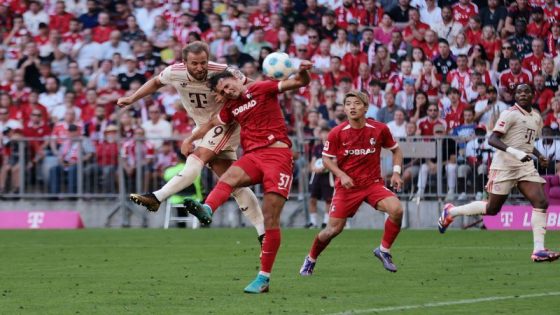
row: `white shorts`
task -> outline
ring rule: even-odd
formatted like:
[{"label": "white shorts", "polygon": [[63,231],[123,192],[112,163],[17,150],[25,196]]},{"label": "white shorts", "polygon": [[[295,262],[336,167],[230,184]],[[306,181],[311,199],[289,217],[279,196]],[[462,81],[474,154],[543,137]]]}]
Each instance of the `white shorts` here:
[{"label": "white shorts", "polygon": [[195,142],[196,147],[202,147],[213,151],[217,156],[217,158],[228,160],[237,160],[237,156],[236,152],[240,142],[240,128],[238,124],[232,124],[228,126],[217,126],[212,129],[201,139]]},{"label": "white shorts", "polygon": [[490,169],[488,182],[486,188],[487,192],[490,193],[500,195],[508,195],[513,187],[516,186],[519,181],[526,181],[539,183],[543,183],[547,182],[539,175],[533,164],[530,164],[521,168],[509,170],[504,170]]}]

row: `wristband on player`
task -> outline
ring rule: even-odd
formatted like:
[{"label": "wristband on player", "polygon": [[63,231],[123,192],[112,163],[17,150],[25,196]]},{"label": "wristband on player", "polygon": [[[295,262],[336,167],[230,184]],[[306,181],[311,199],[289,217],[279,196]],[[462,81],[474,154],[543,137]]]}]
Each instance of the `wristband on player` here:
[{"label": "wristband on player", "polygon": [[512,155],[517,159],[520,161],[528,155],[524,152],[515,148],[511,147],[507,147],[506,152],[510,153]]},{"label": "wristband on player", "polygon": [[393,172],[399,174],[400,176],[402,169],[400,165],[394,165],[393,168]]}]

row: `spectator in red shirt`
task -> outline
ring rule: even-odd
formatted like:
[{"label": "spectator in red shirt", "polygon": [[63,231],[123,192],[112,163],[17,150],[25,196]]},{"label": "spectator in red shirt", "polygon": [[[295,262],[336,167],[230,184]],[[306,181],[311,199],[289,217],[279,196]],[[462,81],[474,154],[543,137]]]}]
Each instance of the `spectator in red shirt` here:
[{"label": "spectator in red shirt", "polygon": [[[23,133],[24,137],[31,138],[43,138],[49,135],[51,130],[49,126],[46,122],[47,117],[45,117],[46,113],[41,111],[40,109],[35,109],[31,111],[31,112],[29,121],[26,122],[23,129]],[[35,140],[30,140],[29,144],[31,152],[31,156],[29,157],[28,164],[29,167],[39,165],[42,160],[46,155],[45,149],[48,143],[45,139],[41,140],[37,139]]]},{"label": "spectator in red shirt", "polygon": [[547,37],[550,32],[550,23],[544,19],[544,10],[540,7],[533,7],[531,11],[531,22],[527,26],[526,31],[527,35],[535,38],[539,38],[543,39]]},{"label": "spectator in red shirt", "polygon": [[446,122],[447,131],[451,131],[455,128],[463,124],[464,120],[463,116],[463,112],[467,105],[461,101],[461,95],[459,90],[455,88],[450,88],[447,94],[451,102],[448,108],[444,108],[444,118]]},{"label": "spectator in red shirt", "polygon": [[533,76],[542,73],[542,60],[546,57],[552,57],[544,52],[544,43],[543,39],[539,38],[535,38],[532,42],[532,53],[526,55],[522,62],[522,67],[527,70],[530,71]]},{"label": "spectator in red shirt", "polygon": [[469,18],[468,26],[466,29],[465,33],[466,39],[468,44],[473,45],[479,44],[481,42],[482,36],[482,27],[480,17],[476,15]]},{"label": "spectator in red shirt", "polygon": [[482,37],[480,43],[484,48],[489,62],[493,62],[495,55],[499,54],[502,44],[501,39],[496,36],[496,33],[493,27],[489,25],[483,27],[482,32]]},{"label": "spectator in red shirt", "polygon": [[98,25],[92,29],[92,40],[98,43],[103,43],[109,40],[111,33],[114,29],[110,24],[110,19],[108,14],[104,12],[100,12],[98,16]]},{"label": "spectator in red shirt", "polygon": [[253,26],[260,27],[267,27],[271,21],[271,18],[270,5],[268,0],[259,0],[257,10],[256,10],[249,16],[249,20]]},{"label": "spectator in red shirt", "polygon": [[522,68],[520,60],[517,57],[513,56],[509,60],[509,65],[510,69],[503,71],[500,76],[499,81],[500,90],[500,94],[506,103],[512,103],[515,87],[519,84],[523,83],[532,84],[532,74],[527,70]]},{"label": "spectator in red shirt", "polygon": [[545,79],[542,74],[538,74],[534,76],[534,81],[533,81],[535,92],[534,90],[533,107],[540,111],[542,116],[545,117],[551,109],[549,108],[552,98],[554,97],[554,93],[552,90],[545,87]]},{"label": "spectator in red shirt", "polygon": [[[426,31],[430,29],[429,25],[426,24],[420,21],[420,15],[418,9],[412,7],[408,10],[409,20],[407,25],[402,31],[404,40],[408,43],[413,47],[418,47],[424,40],[424,35]],[[436,45],[437,47],[437,40]]]},{"label": "spectator in red shirt", "polygon": [[50,16],[49,28],[56,30],[61,34],[65,34],[69,31],[69,27],[70,21],[75,18],[73,15],[65,11],[65,2],[60,0],[56,2],[55,9],[55,14]]},{"label": "spectator in red shirt", "polygon": [[455,3],[452,7],[453,11],[454,20],[460,23],[464,26],[466,26],[470,17],[478,15],[478,6],[469,0],[459,0],[459,3]]},{"label": "spectator in red shirt", "polygon": [[439,45],[437,35],[433,30],[426,30],[424,37],[424,41],[419,44],[419,46],[424,52],[427,58],[432,60],[438,56],[439,52]]},{"label": "spectator in red shirt", "polygon": [[359,66],[363,63],[367,65],[368,61],[367,54],[360,51],[360,45],[358,41],[350,41],[350,52],[346,53],[342,59],[342,65],[343,65],[342,69],[348,73],[353,77],[358,76],[358,72]]},{"label": "spectator in red shirt", "polygon": [[379,1],[371,0],[364,0],[364,9],[359,11],[359,19],[358,17],[360,28],[367,27],[375,27],[379,26],[379,24],[383,16],[384,11]]},{"label": "spectator in red shirt", "polygon": [[[93,193],[98,192],[107,193],[111,193],[115,192],[116,184],[116,176],[115,176],[118,163],[119,153],[119,147],[117,140],[118,128],[114,125],[108,125],[105,129],[103,135],[103,139],[95,145],[95,156],[94,163],[87,165],[84,169],[84,188],[85,192]],[[98,190],[100,186],[102,190]]]},{"label": "spectator in red shirt", "polygon": [[447,124],[445,120],[439,118],[439,109],[437,104],[429,104],[427,110],[427,116],[420,118],[417,122],[418,129],[417,127],[416,135],[427,136],[434,136],[434,127],[437,125],[441,125],[443,130],[447,130]]},{"label": "spectator in red shirt", "polygon": [[42,114],[41,116],[44,121],[45,124],[48,124],[50,120],[47,109],[42,105],[38,103],[39,95],[36,91],[31,91],[29,95],[28,102],[24,106],[23,114],[23,118],[24,122],[25,122],[29,121],[31,117],[31,113],[35,110],[39,110]]},{"label": "spectator in red shirt", "polygon": [[349,19],[359,19],[359,12],[358,8],[354,4],[354,0],[342,0],[342,6],[338,7],[334,12],[335,13],[336,23],[338,27],[343,29],[347,28]]}]

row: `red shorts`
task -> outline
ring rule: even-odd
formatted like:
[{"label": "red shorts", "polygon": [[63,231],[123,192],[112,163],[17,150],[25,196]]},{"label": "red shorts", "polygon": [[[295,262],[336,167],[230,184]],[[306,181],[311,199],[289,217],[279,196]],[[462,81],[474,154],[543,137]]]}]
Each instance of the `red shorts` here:
[{"label": "red shorts", "polygon": [[396,197],[396,195],[382,184],[375,184],[365,187],[348,189],[341,187],[336,187],[334,193],[332,201],[331,208],[329,212],[329,216],[335,218],[346,218],[354,216],[362,202],[366,202],[373,207],[375,207],[379,201],[391,197]]},{"label": "red shorts", "polygon": [[273,192],[279,194],[288,199],[292,183],[293,167],[293,154],[291,149],[287,148],[261,148],[243,155],[238,161],[234,162],[233,166],[237,166],[244,170],[247,175],[251,178],[251,184],[263,183],[264,193]]}]

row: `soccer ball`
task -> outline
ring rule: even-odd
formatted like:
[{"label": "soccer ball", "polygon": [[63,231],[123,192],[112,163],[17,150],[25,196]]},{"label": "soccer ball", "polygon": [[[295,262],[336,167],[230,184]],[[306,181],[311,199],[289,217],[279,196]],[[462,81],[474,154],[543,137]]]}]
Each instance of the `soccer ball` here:
[{"label": "soccer ball", "polygon": [[264,59],[263,64],[263,74],[268,77],[275,80],[283,80],[287,78],[295,72],[293,64],[288,54],[280,52],[275,52],[270,54]]}]

